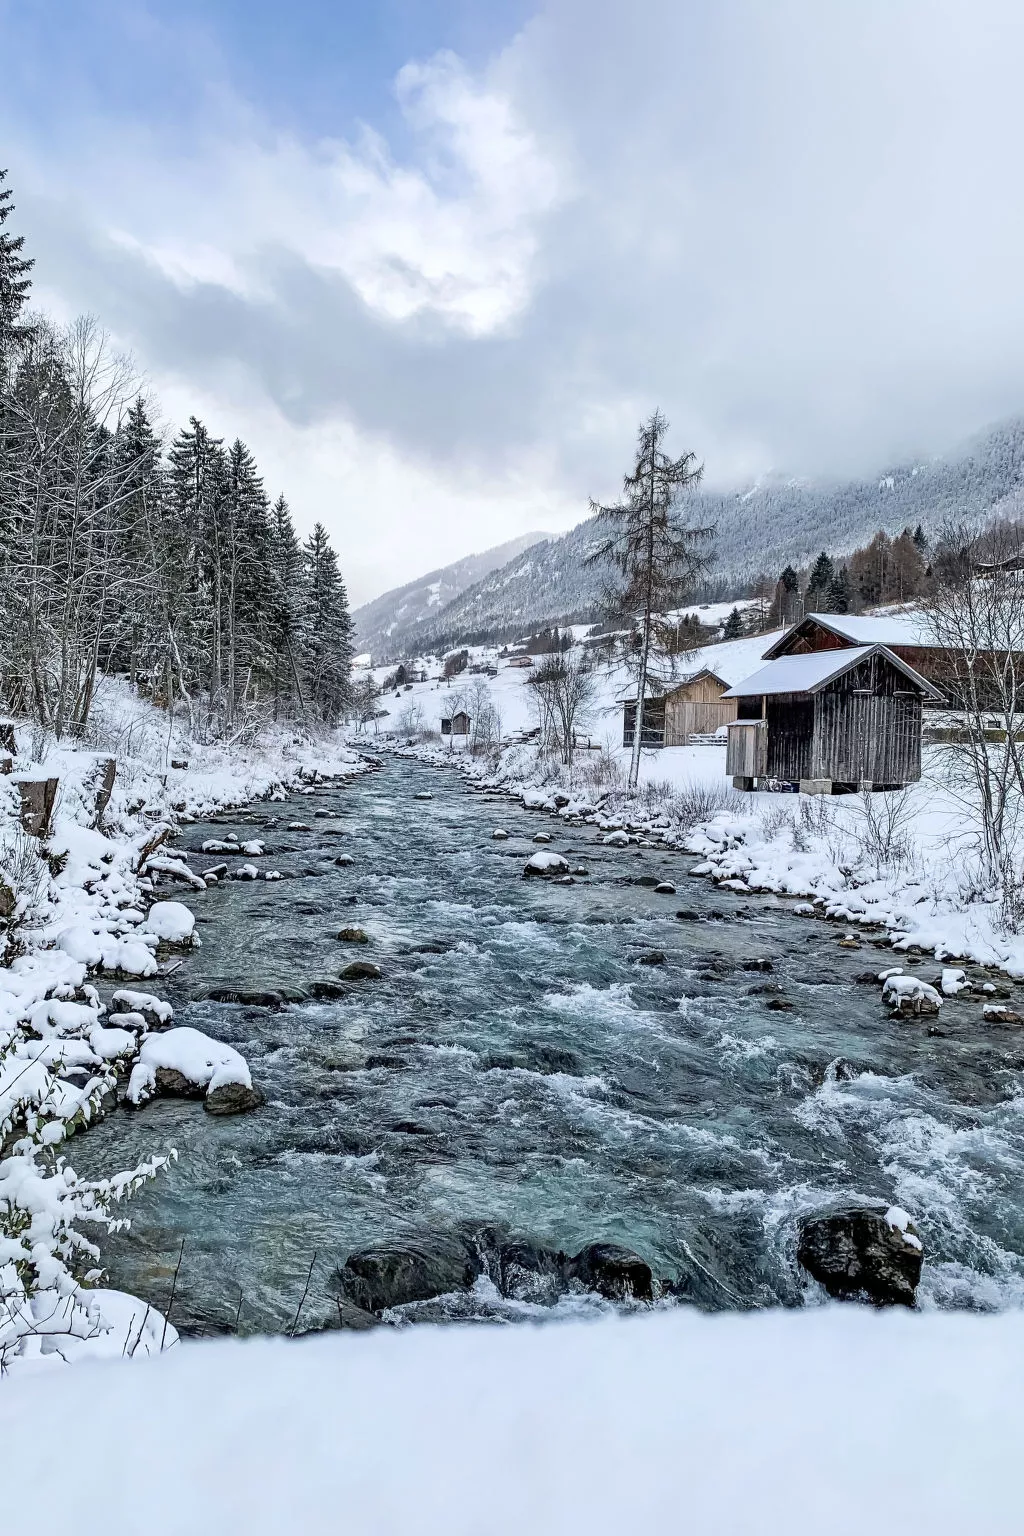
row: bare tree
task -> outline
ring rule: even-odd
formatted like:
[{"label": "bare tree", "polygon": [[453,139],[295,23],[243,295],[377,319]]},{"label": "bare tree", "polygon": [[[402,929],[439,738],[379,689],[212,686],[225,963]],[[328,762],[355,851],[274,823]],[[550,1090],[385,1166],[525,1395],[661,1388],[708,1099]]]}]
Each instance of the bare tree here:
[{"label": "bare tree", "polygon": [[563,763],[569,767],[573,764],[577,731],[584,729],[589,722],[591,708],[596,697],[596,682],[586,653],[578,650],[550,654],[530,675],[527,681],[534,694],[542,724],[542,738],[545,731],[561,755]]},{"label": "bare tree", "polygon": [[1007,926],[1019,926],[1022,882],[1015,853],[1016,833],[1024,803],[1024,742],[1020,738],[1024,682],[1024,541],[1018,526],[1007,523],[989,530],[982,540],[966,525],[947,525],[935,554],[932,589],[926,608],[933,639],[947,657],[940,684],[953,709],[951,739],[944,749],[950,787],[959,788],[975,822],[981,859],[983,883],[1000,891]]},{"label": "bare tree", "polygon": [[628,784],[634,790],[638,781],[643,714],[652,647],[668,648],[669,633],[663,616],[679,605],[709,567],[712,528],[685,528],[673,515],[682,492],[698,486],[704,472],[691,451],[673,460],[662,449],[669,423],[657,410],[640,426],[635,464],[623,481],[624,500],[608,506],[591,501],[591,511],[610,532],[589,556],[590,562],[610,558],[622,580],[605,595],[610,611],[627,614],[638,627],[635,668],[637,680],[637,719]]}]

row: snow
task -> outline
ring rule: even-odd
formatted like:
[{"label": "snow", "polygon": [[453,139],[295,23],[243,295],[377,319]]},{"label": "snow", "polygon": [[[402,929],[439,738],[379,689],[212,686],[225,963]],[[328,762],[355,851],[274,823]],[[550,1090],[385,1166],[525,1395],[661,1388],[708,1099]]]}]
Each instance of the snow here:
[{"label": "snow", "polygon": [[526,861],[525,870],[544,874],[551,872],[564,872],[570,868],[567,862],[562,856],[550,851],[537,851]]},{"label": "snow", "polygon": [[195,942],[195,918],[189,909],[182,904],[174,901],[157,901],[150,909],[145,922],[145,931],[154,935],[161,941],[176,943]]},{"label": "snow", "polygon": [[[823,651],[778,658],[728,690],[723,697],[734,697],[812,692],[879,651],[903,671],[918,677],[893,655],[876,645],[852,646],[842,651]],[[925,680],[921,678],[922,687],[933,692]]]},{"label": "snow", "polygon": [[132,1103],[140,1103],[155,1083],[155,1071],[160,1068],[175,1070],[192,1083],[209,1091],[228,1084],[239,1083],[252,1087],[251,1073],[243,1057],[231,1046],[214,1040],[200,1031],[190,1027],[180,1026],[145,1037],[140,1048],[138,1065],[133,1069],[128,1095]]},{"label": "snow", "polygon": [[931,632],[927,616],[919,611],[908,610],[879,614],[807,614],[806,619],[812,619],[858,645],[934,647],[938,643]]},{"label": "snow", "polygon": [[[510,1536],[578,1529],[592,1536],[689,1531],[719,1536],[790,1536],[803,1509],[834,1536],[926,1529],[930,1536],[1014,1536],[1020,1528],[1018,1460],[1020,1380],[1024,1362],[1024,1316],[885,1313],[836,1304],[803,1311],[704,1316],[690,1311],[531,1328],[415,1328],[313,1338],[185,1343],[145,1365],[87,1361],[60,1380],[60,1423],[102,1426],[108,1436],[144,1424],[96,1501],[82,1499],[96,1477],[96,1435],[64,1434],[55,1455],[53,1383],[27,1373],[0,1392],[0,1435],[9,1467],[3,1496],[4,1528],[24,1532],[38,1528],[41,1490],[51,1511],[72,1510],[83,1536],[162,1536],[240,1530],[250,1536],[420,1533],[424,1536]],[[159,1348],[158,1326],[146,1343]]]}]

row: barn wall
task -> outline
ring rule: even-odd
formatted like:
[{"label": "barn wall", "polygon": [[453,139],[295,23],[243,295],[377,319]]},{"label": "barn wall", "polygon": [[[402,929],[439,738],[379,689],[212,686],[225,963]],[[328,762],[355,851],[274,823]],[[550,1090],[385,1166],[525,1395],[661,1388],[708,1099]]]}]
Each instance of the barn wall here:
[{"label": "barn wall", "polygon": [[814,728],[814,700],[807,696],[777,695],[766,698],[766,716],[768,728],[768,743],[767,776],[787,782],[794,782],[812,777],[811,769]]},{"label": "barn wall", "polygon": [[707,700],[689,700],[672,696],[668,699],[666,707],[665,730],[665,745],[670,746],[685,745],[691,734],[711,734],[721,726],[737,718],[737,704],[735,700],[723,700],[719,697]]},{"label": "barn wall", "polygon": [[906,678],[883,657],[876,655],[817,694],[814,701],[814,738],[810,778],[827,778],[843,783],[905,784],[921,778],[921,741],[922,699]]}]

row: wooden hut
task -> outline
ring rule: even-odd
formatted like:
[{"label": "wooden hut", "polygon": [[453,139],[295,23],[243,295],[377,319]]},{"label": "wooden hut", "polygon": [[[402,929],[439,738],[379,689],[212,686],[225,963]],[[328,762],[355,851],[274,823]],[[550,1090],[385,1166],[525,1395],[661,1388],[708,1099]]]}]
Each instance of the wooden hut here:
[{"label": "wooden hut", "polygon": [[[641,745],[653,747],[686,745],[692,735],[710,735],[737,718],[737,706],[734,700],[725,697],[728,684],[709,668],[703,668],[673,683],[655,683],[650,694],[645,697],[641,736]],[[623,746],[632,747],[636,721],[637,701],[634,697],[619,700],[623,707]]]},{"label": "wooden hut", "polygon": [[440,723],[441,735],[454,735],[469,736],[471,722],[469,714],[463,710],[458,710],[450,717],[443,717]]},{"label": "wooden hut", "polygon": [[925,700],[942,700],[934,686],[884,645],[868,645],[779,657],[730,690],[724,697],[737,701],[737,721],[729,726],[726,770],[737,789],[751,789],[762,780],[793,784],[803,793],[832,793],[846,790],[898,788],[920,779],[922,708]]},{"label": "wooden hut", "polygon": [[[940,693],[933,703],[956,707],[958,679],[962,679],[967,661],[964,651],[939,644],[926,614],[920,611],[908,611],[903,613],[850,615],[812,613],[789,629],[764,652],[765,660],[831,650],[838,651],[866,645],[881,645],[936,687]],[[986,676],[1005,659],[1003,653],[979,650],[970,664],[975,672],[975,691],[984,697]],[[1017,653],[1023,665],[1024,654]]]}]

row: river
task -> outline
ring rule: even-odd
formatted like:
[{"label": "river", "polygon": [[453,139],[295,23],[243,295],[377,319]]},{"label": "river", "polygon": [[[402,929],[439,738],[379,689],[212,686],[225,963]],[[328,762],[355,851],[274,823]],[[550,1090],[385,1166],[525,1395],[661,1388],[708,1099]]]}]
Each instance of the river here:
[{"label": "river", "polygon": [[[308,1279],[302,1327],[331,1322],[332,1273],[353,1248],[478,1221],[569,1252],[598,1238],[634,1247],[683,1299],[713,1309],[798,1304],[807,1297],[795,1264],[795,1218],[839,1195],[898,1201],[918,1219],[926,1244],[922,1305],[989,1307],[1024,1303],[1024,1048],[1015,1032],[982,1026],[978,999],[948,1001],[939,1021],[894,1022],[859,974],[892,962],[892,952],[865,939],[859,951],[840,948],[841,929],[794,913],[791,901],[737,896],[686,875],[692,859],[655,848],[605,849],[593,828],[568,828],[508,801],[473,793],[456,774],[397,759],[356,781],[184,828],[179,843],[191,850],[230,831],[267,841],[261,866],[282,871],[279,883],[228,881],[191,897],[203,943],[158,990],[174,1003],[177,1024],[192,1024],[242,1050],[268,1103],[250,1116],[216,1119],[194,1102],[164,1100],[110,1116],[70,1148],[78,1172],[93,1177],[174,1146],[180,1159],[131,1201],[132,1230],[103,1242],[111,1283],[164,1307],[180,1252],[173,1321],[192,1332],[284,1330],[291,1326]],[[569,887],[521,878],[538,830],[586,874]],[[440,1302],[432,1316],[545,1316],[543,1309],[479,1294]],[[211,1001],[224,987],[299,998],[284,1008]],[[357,957],[380,965],[381,979],[338,983],[340,969]],[[340,943],[338,930],[359,925],[371,943]],[[610,1305],[571,1297],[553,1311]],[[654,893],[656,880],[675,881],[676,896]],[[919,960],[920,975],[932,979],[936,962]]]}]

